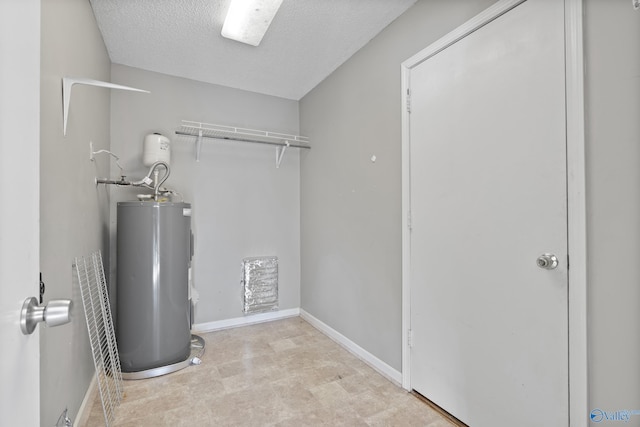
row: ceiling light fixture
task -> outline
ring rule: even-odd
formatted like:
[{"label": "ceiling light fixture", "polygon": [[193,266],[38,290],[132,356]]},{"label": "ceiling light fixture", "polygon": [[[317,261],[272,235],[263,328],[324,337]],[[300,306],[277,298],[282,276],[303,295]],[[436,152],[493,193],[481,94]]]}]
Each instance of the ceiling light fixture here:
[{"label": "ceiling light fixture", "polygon": [[283,0],[232,0],[221,32],[222,36],[237,41],[254,46],[258,46],[271,23]]}]

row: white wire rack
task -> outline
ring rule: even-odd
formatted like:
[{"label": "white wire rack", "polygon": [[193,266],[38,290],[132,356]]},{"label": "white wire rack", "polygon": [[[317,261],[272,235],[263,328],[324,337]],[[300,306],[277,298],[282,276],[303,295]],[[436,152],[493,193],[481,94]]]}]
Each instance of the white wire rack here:
[{"label": "white wire rack", "polygon": [[277,146],[276,157],[276,166],[279,167],[281,161],[285,151],[289,147],[311,149],[310,142],[308,137],[273,132],[220,125],[183,120],[181,125],[175,133],[178,135],[191,136],[196,137],[196,160],[199,161],[202,141],[202,138],[220,139],[273,145]]},{"label": "white wire rack", "polygon": [[79,257],[75,259],[74,267],[77,273],[85,314],[100,395],[103,408],[106,426],[115,420],[115,410],[122,400],[123,396],[123,382],[120,363],[115,336],[101,254],[98,250],[87,257]]}]

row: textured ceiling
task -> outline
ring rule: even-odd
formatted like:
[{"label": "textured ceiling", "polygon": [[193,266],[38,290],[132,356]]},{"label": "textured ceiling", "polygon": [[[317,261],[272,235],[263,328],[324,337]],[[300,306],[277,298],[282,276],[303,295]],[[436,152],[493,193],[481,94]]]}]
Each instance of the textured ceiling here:
[{"label": "textured ceiling", "polygon": [[260,45],[255,47],[223,38],[220,33],[230,0],[90,0],[112,62],[180,77],[297,100],[307,93],[413,4],[417,0],[285,0]]}]

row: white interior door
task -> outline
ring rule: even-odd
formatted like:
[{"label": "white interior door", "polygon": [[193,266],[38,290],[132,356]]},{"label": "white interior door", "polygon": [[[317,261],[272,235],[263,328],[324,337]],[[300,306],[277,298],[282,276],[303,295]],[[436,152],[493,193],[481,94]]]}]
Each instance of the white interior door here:
[{"label": "white interior door", "polygon": [[[562,1],[528,0],[416,66],[410,73],[411,111],[409,122],[410,143],[411,265],[411,387],[471,426],[568,426],[568,335],[566,149],[564,48],[564,6]],[[549,270],[538,267],[536,260],[542,253],[554,253],[560,261],[556,269]]]},{"label": "white interior door", "polygon": [[39,113],[40,67],[40,0],[10,0],[0,2],[0,337],[2,355],[0,359],[0,404],[1,424],[31,427],[39,426],[39,328],[31,335],[22,335],[19,322],[21,306],[27,297],[37,296],[39,274]]}]

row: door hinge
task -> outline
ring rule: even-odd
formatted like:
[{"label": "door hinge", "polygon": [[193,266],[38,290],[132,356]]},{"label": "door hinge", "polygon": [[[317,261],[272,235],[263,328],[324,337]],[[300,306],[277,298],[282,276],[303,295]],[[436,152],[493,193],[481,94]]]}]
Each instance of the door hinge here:
[{"label": "door hinge", "polygon": [[412,230],[412,215],[411,211],[408,211],[407,214],[407,226],[410,231]]},{"label": "door hinge", "polygon": [[45,291],[45,284],[43,281],[42,277],[42,273],[40,271],[39,280],[39,303],[42,304],[43,304],[43,298]]},{"label": "door hinge", "polygon": [[411,112],[411,96],[410,91],[411,90],[407,89],[406,102],[406,108],[408,113],[410,114]]},{"label": "door hinge", "polygon": [[414,347],[413,346],[412,330],[410,329],[409,328],[407,335],[407,343],[410,348]]},{"label": "door hinge", "polygon": [[570,266],[570,258],[568,253],[567,255],[567,270],[569,270]]}]

